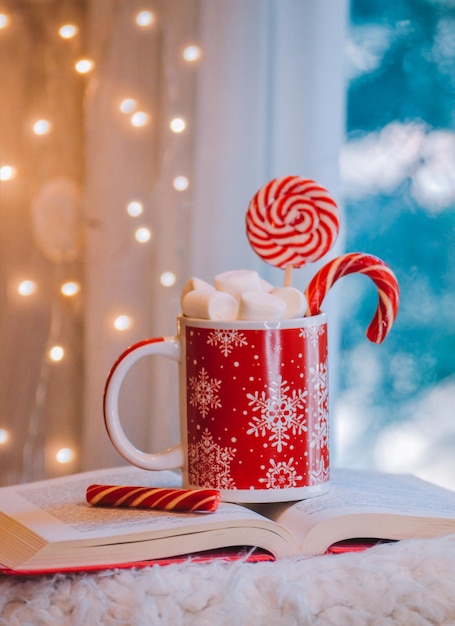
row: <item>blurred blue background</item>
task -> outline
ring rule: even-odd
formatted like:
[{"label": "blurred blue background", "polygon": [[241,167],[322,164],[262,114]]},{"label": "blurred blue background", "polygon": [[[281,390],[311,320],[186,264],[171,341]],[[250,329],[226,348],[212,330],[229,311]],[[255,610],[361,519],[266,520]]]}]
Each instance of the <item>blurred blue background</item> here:
[{"label": "blurred blue background", "polygon": [[381,346],[370,345],[364,334],[376,306],[375,287],[368,279],[357,277],[343,279],[342,318],[341,390],[336,419],[340,460],[351,465],[412,472],[455,488],[455,108],[455,1],[448,0],[352,0],[348,48],[347,140],[341,156],[341,163],[346,213],[346,250],[373,253],[386,261],[396,273],[401,289],[401,307],[393,330]]}]

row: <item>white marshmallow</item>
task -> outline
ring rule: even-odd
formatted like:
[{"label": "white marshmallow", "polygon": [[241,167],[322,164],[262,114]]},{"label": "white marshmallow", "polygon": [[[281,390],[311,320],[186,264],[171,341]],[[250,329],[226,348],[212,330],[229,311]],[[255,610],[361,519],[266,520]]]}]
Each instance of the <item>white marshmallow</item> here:
[{"label": "white marshmallow", "polygon": [[286,306],[285,318],[296,318],[303,317],[306,309],[306,299],[304,293],[295,287],[289,286],[285,287],[278,287],[274,289],[271,294],[283,300]]},{"label": "white marshmallow", "polygon": [[195,290],[201,290],[214,292],[215,290],[214,286],[203,280],[199,278],[195,277],[190,277],[185,283],[182,289],[180,299],[181,306],[183,306],[183,299],[188,292]]},{"label": "white marshmallow", "polygon": [[284,318],[286,307],[284,300],[266,292],[262,291],[250,291],[242,294],[239,307],[238,319],[254,321],[265,320],[278,320]]},{"label": "white marshmallow", "polygon": [[272,293],[274,287],[272,284],[265,280],[261,278],[260,279],[261,290],[266,291],[264,292]]},{"label": "white marshmallow", "polygon": [[227,293],[204,289],[197,289],[187,293],[182,300],[182,310],[184,315],[188,317],[201,319],[216,320],[220,321],[225,320],[232,320],[236,319],[238,310],[238,302],[234,297]]},{"label": "white marshmallow", "polygon": [[239,299],[242,293],[249,291],[257,291],[261,290],[261,281],[258,273],[252,270],[242,269],[238,270],[234,270],[221,273],[215,276],[214,281],[215,288],[220,291],[228,293]]}]

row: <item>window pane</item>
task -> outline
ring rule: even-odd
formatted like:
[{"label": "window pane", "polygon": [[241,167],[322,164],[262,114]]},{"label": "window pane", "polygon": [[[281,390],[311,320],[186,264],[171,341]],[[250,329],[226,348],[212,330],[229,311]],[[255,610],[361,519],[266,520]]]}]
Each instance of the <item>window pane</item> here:
[{"label": "window pane", "polygon": [[455,486],[455,464],[453,452],[455,441],[455,367],[455,119],[453,106],[455,91],[455,5],[451,0],[352,0],[349,43],[348,136],[341,160],[347,216],[347,250],[367,252],[381,257],[396,273],[401,289],[401,305],[395,325],[383,345],[375,346],[366,340],[364,333],[373,314],[377,298],[373,284],[364,277],[344,278],[342,366],[342,392],[337,416],[341,460],[353,464],[416,472],[442,483]]}]

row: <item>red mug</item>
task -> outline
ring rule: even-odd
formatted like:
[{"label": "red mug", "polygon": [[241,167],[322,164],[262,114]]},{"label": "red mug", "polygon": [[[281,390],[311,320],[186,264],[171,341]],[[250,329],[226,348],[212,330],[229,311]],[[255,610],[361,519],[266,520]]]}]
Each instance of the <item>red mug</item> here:
[{"label": "red mug", "polygon": [[[130,347],[118,358],[107,379],[104,397],[104,414],[107,431],[114,446],[129,462],[142,468],[153,470],[182,468],[184,486],[189,488],[206,487],[220,489],[222,500],[243,503],[275,502],[304,499],[325,493],[329,486],[329,442],[327,325],[324,313],[315,316],[277,321],[240,321],[218,322],[178,317],[178,334],[174,337],[164,337],[145,340]],[[120,389],[126,374],[137,360],[148,355],[160,355],[178,361],[181,432],[181,444],[165,452],[152,454],[138,450],[128,439],[121,425],[118,407]]]}]

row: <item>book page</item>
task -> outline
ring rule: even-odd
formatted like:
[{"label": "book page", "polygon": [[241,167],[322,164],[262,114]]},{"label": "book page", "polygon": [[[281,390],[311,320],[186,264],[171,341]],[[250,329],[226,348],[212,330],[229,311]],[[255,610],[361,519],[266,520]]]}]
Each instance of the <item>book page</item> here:
[{"label": "book page", "polygon": [[[409,475],[386,474],[373,471],[361,471],[342,469],[333,469],[329,493],[292,504],[271,505],[257,509],[263,514],[287,527],[301,540],[317,525],[333,518],[339,518],[334,524],[334,535],[341,516],[367,516],[370,523],[373,515],[404,516],[418,518],[437,518],[453,520],[453,529],[455,533],[455,492],[441,488]],[[363,536],[370,536],[366,530]]]},{"label": "book page", "polygon": [[85,495],[87,487],[92,483],[164,487],[181,487],[181,478],[179,472],[167,471],[153,472],[136,468],[125,467],[84,473],[72,476],[5,488],[1,490],[2,497],[1,510],[47,540],[62,541],[73,539],[91,539],[96,538],[108,541],[113,538],[138,532],[161,533],[163,537],[171,535],[183,526],[190,531],[202,526],[213,525],[222,525],[233,520],[252,519],[259,516],[247,508],[222,502],[215,513],[177,513],[157,510],[93,507],[86,503]]}]

